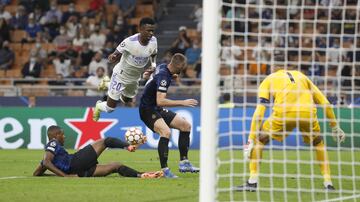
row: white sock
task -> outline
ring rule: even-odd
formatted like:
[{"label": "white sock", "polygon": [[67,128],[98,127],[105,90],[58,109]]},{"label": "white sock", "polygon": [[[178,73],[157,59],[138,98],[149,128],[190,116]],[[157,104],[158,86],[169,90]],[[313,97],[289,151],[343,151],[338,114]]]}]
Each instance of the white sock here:
[{"label": "white sock", "polygon": [[324,187],[327,187],[329,185],[333,186],[332,182],[330,181],[325,181],[324,183]]},{"label": "white sock", "polygon": [[255,178],[249,178],[248,183],[252,184],[257,183],[258,180]]},{"label": "white sock", "polygon": [[107,103],[108,102],[104,101],[98,104],[97,105],[100,110],[100,111],[109,113],[115,110],[114,109],[114,108],[109,107],[108,108]]}]

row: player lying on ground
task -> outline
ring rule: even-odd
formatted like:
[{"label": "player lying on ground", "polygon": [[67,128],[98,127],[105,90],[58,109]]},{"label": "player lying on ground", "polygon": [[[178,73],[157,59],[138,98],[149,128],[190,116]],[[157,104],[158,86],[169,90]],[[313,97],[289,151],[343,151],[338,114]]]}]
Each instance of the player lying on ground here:
[{"label": "player lying on ground", "polygon": [[115,52],[109,55],[108,59],[110,63],[120,60],[114,67],[110,82],[105,80],[100,83],[99,90],[104,90],[108,89],[108,96],[106,102],[99,101],[97,102],[93,116],[93,120],[96,121],[100,118],[100,112],[105,112],[109,113],[115,110],[117,103],[119,100],[126,104],[127,103],[131,103],[133,98],[136,96],[138,88],[138,82],[144,70],[150,59],[152,68],[151,68],[146,71],[153,71],[156,65],[155,60],[157,52],[157,38],[154,36],[155,24],[154,20],[150,18],[142,18],[139,26],[140,32],[127,38],[119,44]]},{"label": "player lying on ground", "polygon": [[194,99],[178,100],[171,100],[166,98],[167,92],[173,77],[184,70],[186,63],[186,57],[181,54],[175,54],[171,59],[170,64],[162,64],[157,67],[156,71],[147,83],[140,101],[139,111],[141,120],[154,132],[159,134],[161,136],[158,145],[158,150],[161,167],[164,172],[164,176],[170,178],[177,178],[169,169],[167,163],[169,150],[168,145],[171,132],[170,128],[174,128],[180,130],[178,145],[180,153],[180,157],[179,172],[199,172],[199,168],[193,167],[188,158],[188,153],[190,141],[190,136],[191,126],[189,122],[175,113],[162,107],[174,107],[178,106],[193,107],[199,103]]},{"label": "player lying on ground", "polygon": [[97,159],[106,148],[125,148],[130,152],[134,152],[138,146],[131,145],[116,138],[110,137],[96,141],[92,144],[87,146],[73,154],[69,154],[63,147],[65,139],[64,131],[58,126],[49,126],[47,133],[49,141],[45,148],[45,153],[44,158],[36,169],[33,174],[35,176],[40,176],[44,175],[45,171],[49,170],[58,176],[65,177],[72,177],[76,176],[83,177],[97,177],[106,176],[113,173],[117,173],[122,176],[127,177],[152,178],[158,178],[163,175],[163,171],[153,172],[140,172],[119,163],[111,163],[103,165],[99,165]]},{"label": "player lying on ground", "polygon": [[[327,118],[329,119],[333,137],[340,142],[344,141],[345,135],[338,125],[331,105],[327,99],[315,85],[305,75],[298,71],[292,71],[286,70],[282,67],[275,67],[275,72],[268,76],[260,85],[258,89],[258,94],[259,102],[253,115],[247,148],[245,148],[244,157],[250,159],[249,167],[250,169],[250,177],[244,186],[238,186],[235,190],[244,191],[255,191],[257,187],[259,167],[259,162],[262,157],[262,151],[264,146],[269,142],[270,138],[281,141],[291,133],[294,128],[298,127],[302,134],[303,140],[306,144],[312,144],[316,151],[316,155],[317,159],[320,163],[321,174],[323,175],[325,190],[335,190],[331,180],[329,163],[325,145],[322,137],[320,134],[320,126],[317,118],[316,109],[316,104],[321,105],[325,108]],[[262,122],[266,108],[269,104],[273,99],[273,111],[270,117],[262,124]]]}]

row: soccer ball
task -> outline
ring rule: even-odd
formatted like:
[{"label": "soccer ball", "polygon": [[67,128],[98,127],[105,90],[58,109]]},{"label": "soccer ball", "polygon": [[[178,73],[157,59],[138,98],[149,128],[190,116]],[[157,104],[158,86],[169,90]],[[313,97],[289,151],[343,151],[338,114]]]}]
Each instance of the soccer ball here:
[{"label": "soccer ball", "polygon": [[144,135],[140,129],[132,127],[133,128],[128,129],[125,134],[125,138],[128,143],[132,145],[141,144],[143,144],[145,140]]}]

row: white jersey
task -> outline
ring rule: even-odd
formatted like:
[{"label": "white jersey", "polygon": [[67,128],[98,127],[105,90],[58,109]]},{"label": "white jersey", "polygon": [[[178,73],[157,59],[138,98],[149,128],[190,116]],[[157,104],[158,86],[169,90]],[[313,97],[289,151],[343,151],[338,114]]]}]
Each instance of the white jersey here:
[{"label": "white jersey", "polygon": [[122,55],[120,62],[115,66],[113,72],[117,74],[118,79],[124,84],[137,83],[141,76],[144,70],[145,65],[148,63],[150,56],[157,54],[157,39],[153,36],[149,42],[146,46],[141,45],[139,41],[139,33],[127,38],[120,43],[117,49]]}]

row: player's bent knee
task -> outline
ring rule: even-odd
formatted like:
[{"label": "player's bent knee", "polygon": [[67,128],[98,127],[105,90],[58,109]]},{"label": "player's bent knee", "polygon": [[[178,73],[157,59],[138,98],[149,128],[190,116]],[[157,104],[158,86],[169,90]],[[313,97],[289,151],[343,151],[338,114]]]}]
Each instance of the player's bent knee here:
[{"label": "player's bent knee", "polygon": [[171,130],[168,128],[166,129],[159,130],[161,131],[159,133],[161,137],[163,137],[170,138],[171,134]]},{"label": "player's bent knee", "polygon": [[131,98],[121,95],[120,99],[121,97],[120,101],[121,100],[124,104],[129,103],[133,101],[133,98]]},{"label": "player's bent knee", "polygon": [[185,121],[184,121],[182,126],[181,131],[187,131],[185,132],[191,131],[191,124],[189,122]]},{"label": "player's bent knee", "polygon": [[259,139],[259,141],[265,145],[269,143],[268,142],[270,141],[270,139],[269,135],[264,134],[260,134]]},{"label": "player's bent knee", "polygon": [[323,138],[321,136],[317,136],[313,141],[312,143],[314,147],[315,146],[316,146],[323,141]]}]

